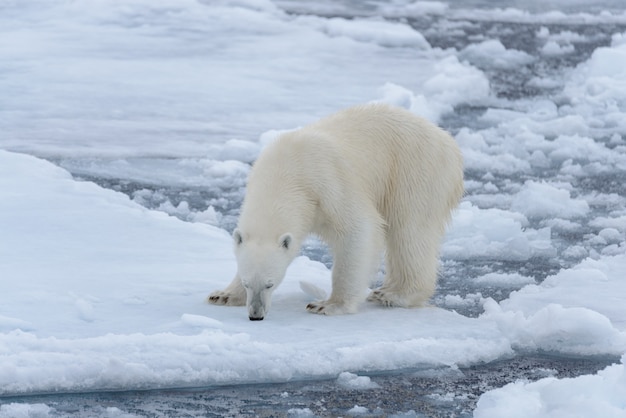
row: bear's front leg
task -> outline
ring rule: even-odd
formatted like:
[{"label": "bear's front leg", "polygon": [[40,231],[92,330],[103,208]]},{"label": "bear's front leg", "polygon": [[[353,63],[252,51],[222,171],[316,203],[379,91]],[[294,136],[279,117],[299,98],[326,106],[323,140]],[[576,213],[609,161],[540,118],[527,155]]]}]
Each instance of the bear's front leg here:
[{"label": "bear's front leg", "polygon": [[367,220],[356,222],[351,232],[339,238],[332,246],[334,253],[334,263],[332,273],[332,292],[328,300],[312,302],[306,306],[307,312],[326,315],[335,315],[353,313],[357,312],[359,304],[365,299],[365,291],[379,264],[380,251],[382,239],[382,229],[374,223]]},{"label": "bear's front leg", "polygon": [[207,299],[208,303],[217,305],[240,306],[244,306],[246,303],[246,291],[242,284],[238,275],[237,274],[228,287],[221,291],[215,291],[210,294]]}]

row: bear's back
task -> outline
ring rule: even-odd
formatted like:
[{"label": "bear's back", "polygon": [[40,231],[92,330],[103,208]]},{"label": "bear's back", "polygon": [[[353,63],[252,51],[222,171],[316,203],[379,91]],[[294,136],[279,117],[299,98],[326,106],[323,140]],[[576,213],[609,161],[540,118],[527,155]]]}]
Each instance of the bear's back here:
[{"label": "bear's back", "polygon": [[[264,194],[264,199],[283,200],[299,195],[297,200],[302,201],[303,193],[311,194],[311,199],[320,199],[341,202],[348,196],[362,195],[373,202],[381,213],[388,214],[392,205],[402,202],[415,202],[429,195],[432,200],[432,189],[441,190],[437,197],[454,202],[462,191],[462,157],[454,139],[442,129],[404,109],[382,104],[367,104],[346,109],[295,131],[285,133],[265,148],[252,170],[249,186],[257,183],[253,189]],[[450,190],[451,196],[444,190]]]},{"label": "bear's back", "polygon": [[[302,133],[313,132],[333,142],[339,155],[346,156],[346,175],[355,179],[356,183],[365,187],[366,192],[374,199],[380,211],[387,216],[394,209],[389,206],[398,205],[422,204],[421,200],[425,198],[442,200],[440,207],[455,207],[463,193],[463,159],[456,141],[443,129],[405,109],[380,103],[352,107],[334,114],[302,129]],[[433,190],[440,191],[434,195]]]}]

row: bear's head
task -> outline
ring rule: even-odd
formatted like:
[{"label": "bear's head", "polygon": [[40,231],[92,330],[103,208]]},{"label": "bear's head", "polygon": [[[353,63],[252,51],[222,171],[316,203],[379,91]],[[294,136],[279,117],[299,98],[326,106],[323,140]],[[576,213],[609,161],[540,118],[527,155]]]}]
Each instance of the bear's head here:
[{"label": "bear's head", "polygon": [[283,234],[277,239],[269,239],[260,237],[250,236],[237,229],[233,234],[238,270],[238,274],[247,295],[247,300],[246,304],[250,320],[263,320],[271,305],[271,296],[273,292],[283,280],[288,266],[297,254],[292,235],[288,233]]}]

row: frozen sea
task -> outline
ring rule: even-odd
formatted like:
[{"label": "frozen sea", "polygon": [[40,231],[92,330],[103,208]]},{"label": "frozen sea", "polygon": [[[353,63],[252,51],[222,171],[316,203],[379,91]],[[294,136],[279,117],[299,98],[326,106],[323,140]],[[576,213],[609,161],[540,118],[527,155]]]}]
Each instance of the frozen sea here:
[{"label": "frozen sea", "polygon": [[[617,0],[465,1],[126,0],[56,1],[0,0],[0,417],[325,416],[626,417],[626,5]],[[464,153],[466,193],[443,242],[441,278],[431,307],[417,310],[385,309],[365,303],[355,316],[326,317],[308,314],[303,306],[330,289],[330,258],[324,244],[309,239],[274,296],[272,310],[263,322],[248,321],[245,309],[207,305],[205,296],[229,283],[236,269],[230,237],[244,195],[247,172],[262,148],[282,131],[296,128],[347,106],[377,100],[405,107],[451,131]]]}]

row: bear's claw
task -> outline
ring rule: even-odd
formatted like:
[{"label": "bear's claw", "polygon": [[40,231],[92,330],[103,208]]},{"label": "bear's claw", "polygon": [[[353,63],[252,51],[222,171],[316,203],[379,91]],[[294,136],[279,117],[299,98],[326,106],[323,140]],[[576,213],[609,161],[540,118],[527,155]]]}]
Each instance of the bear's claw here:
[{"label": "bear's claw", "polygon": [[387,296],[385,291],[379,290],[375,290],[371,292],[367,298],[367,301],[373,302],[377,302],[380,304],[385,307],[391,307],[396,306],[396,303]]},{"label": "bear's claw", "polygon": [[349,305],[344,303],[340,303],[325,301],[317,301],[307,304],[306,309],[309,312],[317,314],[326,315],[337,315],[351,313],[356,313],[356,306]]},{"label": "bear's claw", "polygon": [[209,296],[208,300],[209,300],[210,303],[217,304],[227,304],[229,299],[229,297],[227,296]]},{"label": "bear's claw", "polygon": [[314,303],[309,303],[306,307],[307,311],[314,313],[321,314],[326,314],[325,310],[325,306],[320,304]]},{"label": "bear's claw", "polygon": [[372,291],[367,298],[367,301],[372,302],[376,302],[385,307],[397,307],[408,308],[429,306],[428,304],[428,300],[424,300],[424,296],[420,294],[414,294],[410,295],[400,294],[394,291],[382,288],[377,290]]},{"label": "bear's claw", "polygon": [[241,306],[245,304],[245,300],[238,298],[234,297],[232,294],[221,291],[217,291],[210,294],[207,299],[207,303],[218,305]]}]

